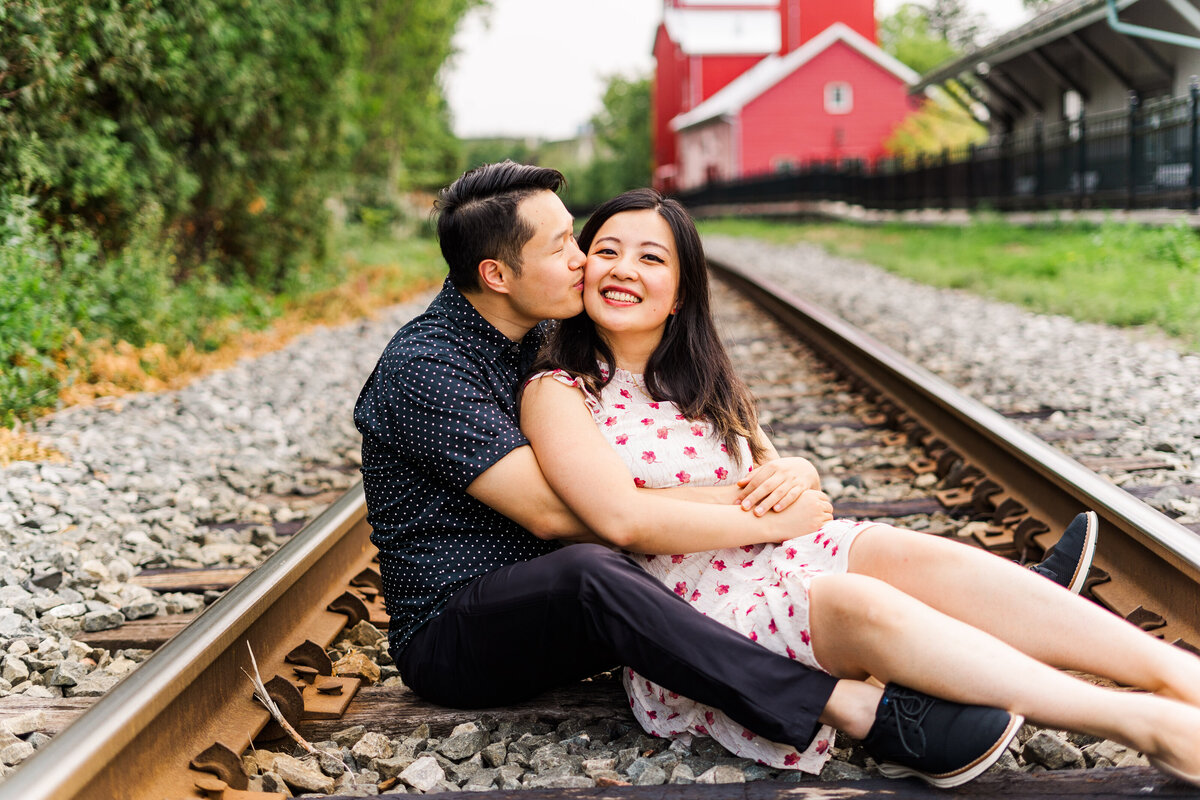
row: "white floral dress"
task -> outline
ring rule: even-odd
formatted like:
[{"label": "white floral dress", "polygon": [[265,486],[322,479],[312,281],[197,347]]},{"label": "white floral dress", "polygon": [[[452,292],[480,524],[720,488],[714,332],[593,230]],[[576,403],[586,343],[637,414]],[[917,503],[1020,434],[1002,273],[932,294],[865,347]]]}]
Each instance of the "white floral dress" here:
[{"label": "white floral dress", "polygon": [[[678,555],[634,555],[640,565],[701,612],[777,653],[826,672],[814,657],[811,644],[808,595],[811,579],[821,573],[846,572],[849,545],[858,532],[875,523],[834,520],[813,534],[784,542]],[[688,484],[702,486],[733,484],[753,468],[748,443],[741,441],[740,468],[705,420],[687,420],[672,402],[655,402],[647,392],[641,376],[619,369],[597,397],[589,394],[581,382],[561,371],[539,373],[528,380],[550,377],[584,391],[584,399],[602,433],[629,466],[635,485],[659,488]],[[818,773],[828,758],[834,730],[824,725],[805,751],[759,737],[718,710],[669,691],[627,668],[622,676],[632,710],[644,729],[655,736],[691,739],[695,734],[711,736],[734,754],[774,767]]]}]

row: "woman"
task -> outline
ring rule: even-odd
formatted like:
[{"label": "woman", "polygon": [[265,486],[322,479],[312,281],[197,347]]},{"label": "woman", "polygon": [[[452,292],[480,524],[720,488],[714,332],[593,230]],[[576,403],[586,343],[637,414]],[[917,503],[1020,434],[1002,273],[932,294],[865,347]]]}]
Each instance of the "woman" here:
[{"label": "woman", "polygon": [[[585,313],[562,323],[522,396],[521,423],[553,488],[584,522],[608,542],[645,554],[644,567],[704,613],[781,653],[840,678],[896,682],[944,699],[1007,709],[1041,724],[1115,739],[1146,753],[1158,768],[1200,786],[1200,661],[1015,564],[961,544],[880,524],[833,520],[814,469],[804,459],[780,459],[757,426],[752,397],[734,374],[711,320],[705,261],[698,235],[683,207],[651,190],[635,190],[603,204],[584,227],[579,244],[588,257],[584,286]],[[726,501],[747,501],[757,514],[807,503],[811,522],[782,544],[722,541],[681,548],[681,535],[644,534],[639,527],[639,487],[729,485]],[[758,739],[714,710],[676,696],[627,670],[624,680],[636,715],[647,731],[660,735],[710,734],[735,752],[773,765],[819,771],[830,740],[819,734],[806,752]],[[1107,691],[1057,670],[1074,669],[1147,689],[1152,695]],[[696,502],[715,502],[714,492],[694,492]]]}]

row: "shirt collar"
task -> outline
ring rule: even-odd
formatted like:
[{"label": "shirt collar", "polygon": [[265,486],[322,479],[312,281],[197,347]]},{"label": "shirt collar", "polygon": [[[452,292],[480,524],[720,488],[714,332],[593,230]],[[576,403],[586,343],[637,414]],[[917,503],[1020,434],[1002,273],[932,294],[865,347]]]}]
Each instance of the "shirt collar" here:
[{"label": "shirt collar", "polygon": [[469,346],[482,356],[493,360],[506,356],[512,359],[518,359],[523,351],[536,350],[542,339],[541,325],[535,327],[519,342],[512,341],[483,317],[450,280],[446,279],[440,292],[433,303],[451,322],[464,333]]}]

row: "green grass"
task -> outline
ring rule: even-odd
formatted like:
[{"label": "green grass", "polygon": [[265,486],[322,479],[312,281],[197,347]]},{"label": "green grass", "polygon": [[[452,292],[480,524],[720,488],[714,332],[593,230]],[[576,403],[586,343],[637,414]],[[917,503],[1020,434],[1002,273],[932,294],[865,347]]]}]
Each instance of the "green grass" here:
[{"label": "green grass", "polygon": [[980,219],[969,225],[925,227],[900,224],[869,226],[846,223],[789,223],[758,220],[720,219],[698,223],[702,233],[755,237],[777,243],[809,242],[823,247],[833,254],[871,262],[889,271],[929,285],[966,290],[1044,313],[1063,314],[1081,320],[1124,326],[1145,326],[1177,339],[1187,350],[1200,351],[1200,234],[1184,225],[1160,229],[1112,222],[1100,225],[1064,224],[1024,228],[993,219]]}]

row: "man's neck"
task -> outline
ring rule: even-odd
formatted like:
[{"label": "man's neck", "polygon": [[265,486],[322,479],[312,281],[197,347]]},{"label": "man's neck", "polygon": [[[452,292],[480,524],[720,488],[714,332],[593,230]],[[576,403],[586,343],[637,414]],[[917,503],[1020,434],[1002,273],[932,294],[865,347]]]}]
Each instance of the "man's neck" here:
[{"label": "man's neck", "polygon": [[506,295],[485,291],[462,292],[463,296],[476,310],[482,317],[508,338],[517,342],[521,341],[537,321],[531,320],[514,310]]}]

